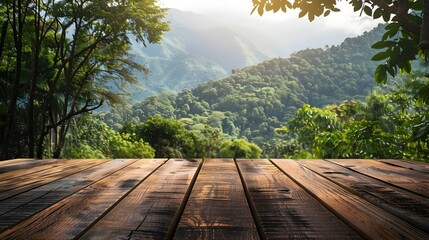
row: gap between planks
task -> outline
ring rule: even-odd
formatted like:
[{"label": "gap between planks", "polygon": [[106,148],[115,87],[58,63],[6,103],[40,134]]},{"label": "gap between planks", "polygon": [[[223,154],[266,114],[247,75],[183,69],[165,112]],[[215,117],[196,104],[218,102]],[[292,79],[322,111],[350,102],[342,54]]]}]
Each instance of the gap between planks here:
[{"label": "gap between planks", "polygon": [[354,229],[367,238],[376,239],[429,239],[429,235],[406,222],[384,211],[363,199],[338,186],[337,184],[317,174],[298,163],[298,161],[283,159],[272,159],[271,161],[288,176],[304,188],[334,213],[350,225]]}]

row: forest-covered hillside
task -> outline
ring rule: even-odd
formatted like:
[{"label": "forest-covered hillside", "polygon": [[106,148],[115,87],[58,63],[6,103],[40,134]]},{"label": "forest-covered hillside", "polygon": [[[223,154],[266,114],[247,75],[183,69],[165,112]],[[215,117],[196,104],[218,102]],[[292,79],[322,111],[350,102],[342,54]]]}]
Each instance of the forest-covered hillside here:
[{"label": "forest-covered hillside", "polygon": [[274,129],[284,124],[293,117],[297,109],[306,104],[318,107],[328,104],[339,103],[347,99],[363,99],[374,87],[374,73],[377,63],[369,60],[377,52],[371,49],[371,45],[379,40],[383,32],[383,25],[356,38],[348,38],[341,44],[337,46],[328,46],[324,49],[308,49],[297,52],[285,59],[281,58],[272,59],[253,66],[234,70],[232,75],[226,78],[201,84],[197,87],[191,90],[186,89],[177,94],[162,94],[150,97],[128,109],[121,108],[105,115],[105,122],[118,130],[124,122],[138,122],[143,121],[149,117],[157,115],[167,118],[180,120],[190,129],[202,128],[206,124],[219,129],[233,138],[244,137],[260,145],[265,141],[273,137],[275,133]]},{"label": "forest-covered hillside", "polygon": [[185,88],[192,88],[201,83],[227,76],[233,68],[249,66],[270,58],[269,54],[260,46],[234,26],[227,26],[220,24],[206,16],[174,9],[170,9],[166,19],[171,25],[171,30],[164,35],[162,44],[150,44],[146,46],[139,42],[132,41],[130,53],[134,55],[135,59],[140,63],[147,65],[151,73],[147,76],[136,74],[142,88],[133,87],[129,89],[133,100],[140,101],[148,96],[163,92],[176,93]]}]

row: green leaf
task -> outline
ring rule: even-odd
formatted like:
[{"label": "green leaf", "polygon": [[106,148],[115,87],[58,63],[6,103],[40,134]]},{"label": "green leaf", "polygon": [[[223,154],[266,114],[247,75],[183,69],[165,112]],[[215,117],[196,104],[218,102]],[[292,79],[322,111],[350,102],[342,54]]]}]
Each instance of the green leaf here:
[{"label": "green leaf", "polygon": [[355,12],[359,11],[362,7],[363,3],[363,1],[359,0],[355,0],[357,1],[353,1],[352,4],[354,6],[354,10]]},{"label": "green leaf", "polygon": [[390,52],[386,51],[387,52],[380,52],[373,56],[371,60],[374,61],[380,61],[385,59],[389,57],[390,56]]},{"label": "green leaf", "polygon": [[407,74],[411,73],[412,67],[412,62],[410,61],[408,61],[404,63],[402,68],[401,69],[401,73],[409,73]]},{"label": "green leaf", "polygon": [[258,9],[258,13],[261,17],[263,15],[264,11],[264,5],[260,4],[262,5],[259,5]]},{"label": "green leaf", "polygon": [[324,17],[326,17],[330,14],[330,10],[328,10],[324,13]]},{"label": "green leaf", "polygon": [[395,75],[395,69],[396,68],[387,66],[386,68],[388,73],[393,77],[395,77],[396,73]]},{"label": "green leaf", "polygon": [[385,84],[387,81],[387,69],[386,65],[382,64],[377,67],[374,76],[375,82],[379,84]]},{"label": "green leaf", "polygon": [[388,24],[385,28],[387,30],[394,30],[398,31],[400,27],[399,23],[392,23]]},{"label": "green leaf", "polygon": [[303,10],[299,13],[299,18],[300,18],[304,17],[307,13],[307,11]]},{"label": "green leaf", "polygon": [[382,15],[383,16],[383,20],[386,22],[389,22],[391,17],[391,15],[388,11],[384,11]]},{"label": "green leaf", "polygon": [[377,42],[371,46],[374,49],[381,49],[389,47],[391,47],[395,44],[394,43],[393,41],[381,41]]},{"label": "green leaf", "polygon": [[363,10],[364,10],[365,14],[369,15],[367,16],[372,16],[372,10],[369,6],[365,6]]},{"label": "green leaf", "polygon": [[373,17],[375,19],[377,19],[381,17],[383,13],[382,9],[381,8],[377,8],[374,12]]}]

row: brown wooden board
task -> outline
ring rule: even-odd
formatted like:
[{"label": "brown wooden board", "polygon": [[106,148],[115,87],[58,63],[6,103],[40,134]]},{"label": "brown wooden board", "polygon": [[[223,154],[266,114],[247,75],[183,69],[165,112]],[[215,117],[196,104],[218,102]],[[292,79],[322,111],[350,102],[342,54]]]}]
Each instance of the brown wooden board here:
[{"label": "brown wooden board", "polygon": [[91,185],[60,201],[48,208],[28,218],[22,222],[7,230],[0,234],[0,239],[70,239],[80,235],[89,226],[102,216],[127,194],[131,191],[156,169],[163,164],[165,160],[145,159],[139,160],[130,165]]},{"label": "brown wooden board", "polygon": [[1,160],[0,161],[0,167],[7,165],[21,163],[27,162],[35,160],[36,159],[30,158],[17,158],[17,159]]},{"label": "brown wooden board", "polygon": [[[64,164],[72,162],[70,160],[60,159],[49,159],[45,160],[35,160],[19,161],[14,163],[6,164],[0,166],[0,181],[4,181],[10,179],[23,176],[28,175],[49,169],[57,167],[57,166],[62,163]],[[8,161],[13,161],[12,159]]]},{"label": "brown wooden board", "polygon": [[44,209],[66,197],[99,180],[110,175],[126,166],[138,160],[111,160],[83,171],[47,184],[33,189],[15,196],[2,201],[0,201],[0,232],[18,223],[28,217]]},{"label": "brown wooden board", "polygon": [[232,159],[207,159],[204,162],[182,216],[174,237],[176,239],[259,239],[257,229],[252,216],[235,163]]},{"label": "brown wooden board", "polygon": [[383,181],[388,183],[405,189],[424,196],[429,198],[429,174],[417,171],[411,171],[408,169],[403,167],[391,165],[380,161],[374,160],[369,160],[356,159],[352,160],[348,159],[333,159],[328,161],[330,161],[353,170],[358,172]]},{"label": "brown wooden board", "polygon": [[341,218],[354,229],[367,238],[374,239],[429,239],[429,235],[406,222],[384,211],[358,196],[348,191],[331,181],[315,173],[301,165],[296,161],[283,159],[271,160],[290,177],[314,196],[339,217]]},{"label": "brown wooden board", "polygon": [[299,163],[330,180],[388,212],[415,226],[428,233],[429,233],[429,199],[424,197],[369,177],[355,172],[333,163],[321,160],[301,160]]},{"label": "brown wooden board", "polygon": [[184,201],[185,195],[190,192],[191,184],[200,166],[201,160],[170,159],[170,160],[150,176],[119,203],[84,234],[80,239],[166,239],[169,232],[174,230],[175,225],[179,219],[180,206]]},{"label": "brown wooden board", "polygon": [[[28,169],[28,171],[25,169],[10,172],[18,175],[0,180],[0,201],[14,196],[21,193],[38,187],[43,185],[68,176],[87,169],[100,164],[108,160],[62,160],[55,163],[36,167]],[[4,174],[0,174],[0,179],[4,175],[9,175],[9,173]]]},{"label": "brown wooden board", "polygon": [[[6,161],[11,163],[7,164],[0,165],[0,174],[4,174],[10,172],[22,169],[30,169],[39,166],[55,163],[63,160],[55,159],[50,159],[42,160],[36,159],[38,160],[32,159],[28,159],[24,160],[18,161],[12,160],[11,160]],[[9,175],[13,176],[13,173]]]},{"label": "brown wooden board", "polygon": [[253,204],[262,227],[264,236],[268,239],[278,239],[282,238],[289,239],[361,239],[362,237],[326,208],[312,196],[299,186],[282,172],[268,160],[243,160],[239,159],[237,163],[251,198],[251,204]]},{"label": "brown wooden board", "polygon": [[391,165],[398,166],[406,168],[413,170],[422,172],[427,173],[429,173],[429,163],[415,161],[409,160],[392,160],[388,159],[390,160],[378,160],[380,161]]}]

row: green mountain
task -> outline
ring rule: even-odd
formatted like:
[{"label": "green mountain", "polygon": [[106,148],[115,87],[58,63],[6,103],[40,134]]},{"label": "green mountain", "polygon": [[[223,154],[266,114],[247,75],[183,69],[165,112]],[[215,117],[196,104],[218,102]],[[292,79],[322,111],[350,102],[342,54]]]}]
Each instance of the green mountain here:
[{"label": "green mountain", "polygon": [[373,76],[377,63],[369,60],[377,52],[369,47],[381,38],[384,26],[380,25],[373,30],[355,38],[349,38],[339,45],[320,49],[307,49],[294,53],[288,58],[277,58],[252,66],[233,71],[232,75],[220,80],[203,83],[190,90],[185,89],[177,94],[162,94],[149,97],[143,101],[132,106],[132,108],[121,113],[126,119],[118,113],[111,113],[106,116],[106,122],[112,125],[126,121],[142,121],[149,117],[157,114],[167,118],[179,119],[192,129],[202,128],[206,124],[219,128],[225,133],[233,137],[245,137],[261,146],[267,140],[274,136],[274,129],[288,121],[303,104],[307,103],[313,106],[320,107],[327,104],[338,103],[347,99],[360,99],[367,95],[375,86]]},{"label": "green mountain", "polygon": [[141,81],[141,88],[137,89],[130,89],[133,100],[141,100],[146,97],[157,93],[168,92],[178,92],[185,88],[191,88],[196,86],[200,83],[215,79],[219,79],[228,75],[232,69],[239,68],[255,64],[264,60],[271,58],[268,54],[249,38],[242,34],[234,28],[221,25],[204,16],[193,13],[171,9],[167,18],[171,25],[171,30],[165,34],[162,44],[158,45],[149,45],[146,47],[142,44],[137,42],[133,42],[131,52],[135,56],[135,60],[140,63],[147,65],[151,72],[147,79],[143,76],[138,76]]}]

